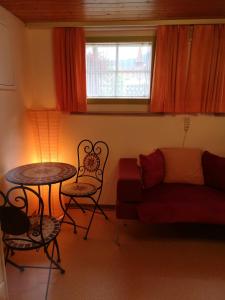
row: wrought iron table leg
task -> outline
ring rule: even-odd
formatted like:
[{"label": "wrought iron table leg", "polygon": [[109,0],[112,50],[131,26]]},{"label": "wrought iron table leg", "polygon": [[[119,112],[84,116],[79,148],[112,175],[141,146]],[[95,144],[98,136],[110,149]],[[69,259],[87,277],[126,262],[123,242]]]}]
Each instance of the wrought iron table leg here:
[{"label": "wrought iron table leg", "polygon": [[48,189],[49,187],[48,194],[48,201],[49,215],[52,216],[51,201],[51,184],[48,184]]},{"label": "wrought iron table leg", "polygon": [[5,265],[6,263],[7,259],[8,261],[9,251],[10,251],[9,247],[6,246],[5,260]]},{"label": "wrought iron table leg", "polygon": [[[40,185],[38,185],[38,193],[41,198],[41,192]],[[39,202],[38,212],[38,216],[40,213],[40,208],[41,210],[40,205],[40,204]]]}]

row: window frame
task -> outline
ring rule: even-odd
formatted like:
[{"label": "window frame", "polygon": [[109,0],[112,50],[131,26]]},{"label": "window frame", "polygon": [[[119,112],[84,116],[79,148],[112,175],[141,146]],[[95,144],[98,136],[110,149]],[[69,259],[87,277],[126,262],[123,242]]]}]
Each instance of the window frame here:
[{"label": "window frame", "polygon": [[113,98],[87,98],[87,104],[94,105],[107,105],[107,104],[111,105],[116,104],[116,105],[120,104],[125,105],[148,105],[151,100],[152,79],[154,66],[155,41],[155,36],[151,35],[147,36],[140,36],[136,35],[138,36],[91,36],[86,37],[86,43],[113,43],[120,42],[122,43],[149,42],[152,44],[151,70],[150,87],[150,95],[149,99],[139,98],[118,98],[119,97]]}]

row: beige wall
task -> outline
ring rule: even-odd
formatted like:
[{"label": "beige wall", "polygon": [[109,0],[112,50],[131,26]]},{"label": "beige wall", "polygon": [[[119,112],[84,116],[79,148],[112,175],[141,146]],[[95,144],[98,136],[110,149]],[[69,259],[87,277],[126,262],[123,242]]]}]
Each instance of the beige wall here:
[{"label": "beige wall", "polygon": [[[25,96],[25,74],[26,64],[25,57],[27,49],[26,38],[26,32],[24,24],[0,6],[0,22],[3,26],[6,33],[4,37],[0,35],[1,45],[1,67],[0,106],[0,135],[1,139],[0,148],[0,177],[9,169],[22,163],[26,157],[25,152],[24,110],[25,112],[24,100]],[[5,278],[5,273],[3,257],[1,239],[0,242],[0,299],[8,299],[7,292],[7,286]],[[7,80],[4,74],[11,74],[12,80],[7,81]],[[10,83],[10,86],[4,86],[3,83]],[[6,49],[7,45],[10,47]]]},{"label": "beige wall", "polygon": [[[106,182],[102,200],[103,203],[115,203],[116,174],[118,161],[120,157],[136,157],[141,153],[148,153],[155,148],[165,146],[182,146],[184,132],[183,130],[184,116],[144,116],[88,115],[73,115],[61,114],[60,141],[59,160],[67,162],[74,163],[76,158],[76,146],[79,141],[84,138],[89,138],[93,140],[101,139],[106,141],[110,147],[110,152],[109,163],[106,170]],[[26,104],[28,108],[35,107],[45,107],[50,108],[55,107],[55,97],[53,75],[52,53],[51,42],[51,31],[48,29],[29,29],[28,36],[29,36],[30,70],[30,77],[32,80],[32,87],[30,97]],[[185,146],[192,147],[200,147],[225,156],[225,117],[190,115],[191,125],[186,140]]]},{"label": "beige wall", "polygon": [[[7,29],[9,37],[11,56],[12,73],[15,80],[13,86],[6,89],[0,88],[0,134],[1,138],[0,149],[0,176],[7,170],[19,164],[23,161],[24,153],[24,137],[23,122],[24,108],[25,86],[25,69],[26,63],[25,58],[26,46],[26,33],[24,24],[4,9],[0,7],[0,23],[4,25]],[[5,46],[3,41],[1,47]],[[2,68],[0,72],[5,72]]]}]

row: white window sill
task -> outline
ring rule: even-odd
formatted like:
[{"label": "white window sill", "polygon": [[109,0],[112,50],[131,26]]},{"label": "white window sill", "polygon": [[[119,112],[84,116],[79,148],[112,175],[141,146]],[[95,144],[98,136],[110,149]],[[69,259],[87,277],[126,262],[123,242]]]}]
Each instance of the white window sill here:
[{"label": "white window sill", "polygon": [[106,104],[88,104],[87,108],[88,110],[88,112],[97,112],[102,113],[100,112],[117,113],[147,113],[148,111],[148,104]]}]

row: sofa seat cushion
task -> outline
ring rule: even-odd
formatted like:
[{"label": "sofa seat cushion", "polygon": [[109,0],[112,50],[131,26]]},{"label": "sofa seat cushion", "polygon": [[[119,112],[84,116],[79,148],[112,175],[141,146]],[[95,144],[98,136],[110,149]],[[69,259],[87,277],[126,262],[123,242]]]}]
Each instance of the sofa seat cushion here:
[{"label": "sofa seat cushion", "polygon": [[184,222],[220,224],[225,224],[225,192],[205,186],[170,183],[164,183],[147,190],[143,190],[142,197],[143,202],[138,205],[138,216],[141,221],[148,224],[155,223],[173,223]]}]

